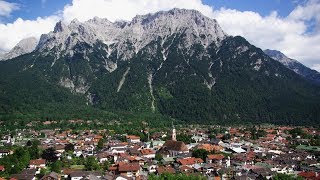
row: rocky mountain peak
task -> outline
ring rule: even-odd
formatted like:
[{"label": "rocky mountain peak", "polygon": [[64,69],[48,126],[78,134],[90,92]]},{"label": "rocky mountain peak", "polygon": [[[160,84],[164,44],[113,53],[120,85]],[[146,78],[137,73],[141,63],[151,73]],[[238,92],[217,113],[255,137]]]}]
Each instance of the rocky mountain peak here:
[{"label": "rocky mountain peak", "polygon": [[7,53],[6,53],[1,56],[0,55],[0,60],[6,60],[11,59],[24,54],[29,53],[35,50],[36,47],[38,43],[38,39],[34,37],[31,37],[24,39],[19,42],[14,48]]},{"label": "rocky mountain peak", "polygon": [[275,60],[281,63],[289,69],[300,75],[314,83],[319,84],[320,84],[320,73],[307,67],[298,61],[290,58],[286,56],[286,55],[279,51],[267,49],[263,52]]},{"label": "rocky mountain peak", "polygon": [[[194,10],[177,9],[173,9],[169,11],[161,11],[153,14],[141,15],[136,16],[129,22],[124,22],[120,21],[112,23],[109,20],[96,17],[92,19],[82,23],[77,20],[73,20],[68,26],[64,25],[62,21],[58,22],[53,32],[41,36],[40,42],[38,48],[40,51],[45,49],[49,50],[56,46],[59,52],[68,52],[68,50],[72,50],[75,45],[80,42],[83,42],[92,46],[96,41],[106,42],[107,45],[114,44],[113,48],[119,53],[125,52],[124,59],[132,57],[132,55],[151,42],[161,37],[164,40],[174,34],[186,34],[185,45],[187,47],[195,43],[199,43],[205,46],[207,46],[213,43],[218,46],[221,41],[228,36],[221,29],[216,20],[209,18]],[[129,41],[134,47],[129,53],[126,45]]]},{"label": "rocky mountain peak", "polygon": [[62,21],[58,21],[60,22],[57,22],[54,28],[54,31],[52,32],[57,33],[62,32],[66,30],[67,28],[67,27]]},{"label": "rocky mountain peak", "polygon": [[296,62],[297,62],[297,61],[290,58],[289,58],[281,52],[276,50],[273,50],[268,49],[264,50],[265,53],[272,58],[278,61],[287,66],[288,65],[291,63]]}]

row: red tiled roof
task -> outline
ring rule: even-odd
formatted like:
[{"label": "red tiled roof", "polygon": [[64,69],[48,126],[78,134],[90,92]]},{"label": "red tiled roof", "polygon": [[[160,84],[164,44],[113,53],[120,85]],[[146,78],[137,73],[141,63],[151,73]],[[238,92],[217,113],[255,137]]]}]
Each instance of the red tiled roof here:
[{"label": "red tiled roof", "polygon": [[111,166],[107,169],[110,171],[114,171],[117,170],[117,167],[115,166]]},{"label": "red tiled roof", "polygon": [[251,158],[254,158],[255,156],[255,152],[251,151],[247,153],[247,156]]},{"label": "red tiled roof", "polygon": [[30,163],[28,164],[33,165],[37,165],[46,164],[46,160],[44,159],[38,159],[36,160],[30,160]]},{"label": "red tiled roof", "polygon": [[198,149],[203,149],[207,151],[221,151],[223,148],[221,146],[217,145],[206,144],[202,144],[198,146]]},{"label": "red tiled roof", "polygon": [[267,137],[270,138],[275,138],[276,136],[276,134],[267,134]]},{"label": "red tiled roof", "polygon": [[185,165],[181,166],[179,169],[182,171],[190,171],[194,169],[192,168],[191,168]]},{"label": "red tiled roof", "polygon": [[316,173],[314,172],[301,172],[297,175],[304,177],[305,178],[315,178],[316,177]]},{"label": "red tiled roof", "polygon": [[224,159],[224,155],[222,154],[210,154],[212,155],[207,155],[208,159],[213,160],[220,160]]},{"label": "red tiled roof", "polygon": [[200,158],[191,157],[191,158],[178,159],[177,162],[178,162],[183,165],[191,165],[199,163],[203,163],[203,160]]},{"label": "red tiled roof", "polygon": [[218,139],[221,139],[223,136],[223,134],[219,134],[215,137]]},{"label": "red tiled roof", "polygon": [[129,135],[125,138],[130,139],[140,139],[140,137],[133,135]]},{"label": "red tiled roof", "polygon": [[5,169],[6,168],[2,165],[0,165],[0,171],[4,171]]},{"label": "red tiled roof", "polygon": [[128,155],[125,151],[125,153],[119,153],[118,156],[122,157],[126,157]]},{"label": "red tiled roof", "polygon": [[166,173],[174,174],[175,173],[175,169],[169,166],[165,167],[166,166],[161,166],[159,167],[158,167],[157,171],[159,174]]},{"label": "red tiled roof", "polygon": [[127,163],[125,164],[119,164],[118,170],[120,171],[118,172],[124,172],[133,171],[137,171],[141,168],[140,167],[139,163]]},{"label": "red tiled roof", "polygon": [[129,156],[126,158],[130,161],[132,161],[136,160],[136,157],[135,156]]},{"label": "red tiled roof", "polygon": [[98,139],[102,139],[104,137],[100,135],[97,135],[93,138]]},{"label": "red tiled roof", "polygon": [[140,151],[142,155],[156,154],[155,153],[155,151],[151,149],[143,149]]},{"label": "red tiled roof", "polygon": [[231,128],[229,132],[231,133],[229,134],[233,134],[237,132],[237,129],[233,128]]}]

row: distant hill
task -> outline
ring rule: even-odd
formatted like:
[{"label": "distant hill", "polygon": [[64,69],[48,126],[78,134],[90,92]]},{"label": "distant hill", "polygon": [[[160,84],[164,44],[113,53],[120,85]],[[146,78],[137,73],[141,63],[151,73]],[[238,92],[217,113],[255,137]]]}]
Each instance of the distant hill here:
[{"label": "distant hill", "polygon": [[36,38],[32,37],[28,38],[27,38],[20,41],[12,50],[7,53],[0,55],[0,62],[2,59],[2,61],[14,58],[25,54],[30,53],[35,50],[36,47],[38,43],[38,40]]},{"label": "distant hill", "polygon": [[309,68],[303,65],[303,64],[296,60],[289,58],[282,53],[282,52],[275,50],[270,50],[268,49],[263,51],[272,58],[278,61],[284,65],[288,68],[292,70],[298,74],[304,77],[314,83],[320,85],[320,73],[317,71]]}]

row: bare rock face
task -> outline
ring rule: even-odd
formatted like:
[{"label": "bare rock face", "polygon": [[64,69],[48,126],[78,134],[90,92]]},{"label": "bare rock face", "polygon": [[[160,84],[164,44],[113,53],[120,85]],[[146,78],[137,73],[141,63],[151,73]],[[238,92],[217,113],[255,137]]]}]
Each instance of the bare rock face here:
[{"label": "bare rock face", "polygon": [[38,39],[35,38],[35,37],[32,37],[21,40],[10,52],[9,52],[5,54],[1,55],[0,56],[0,60],[6,60],[14,58],[24,54],[30,53],[30,52],[34,51],[38,43]]},{"label": "bare rock face", "polygon": [[41,50],[49,50],[56,48],[58,52],[57,55],[59,57],[69,54],[76,44],[83,42],[92,45],[99,40],[110,46],[109,53],[117,50],[117,54],[125,59],[130,59],[134,54],[138,52],[149,43],[160,38],[164,41],[172,34],[184,33],[186,34],[184,48],[188,47],[195,43],[199,42],[205,46],[207,46],[214,42],[217,45],[228,36],[224,33],[216,21],[216,20],[206,17],[199,12],[194,10],[175,9],[168,11],[162,11],[154,14],[140,15],[133,18],[131,22],[115,22],[113,23],[106,19],[95,18],[82,23],[75,19],[67,26],[62,22],[58,22],[53,32],[41,36],[37,49]]}]

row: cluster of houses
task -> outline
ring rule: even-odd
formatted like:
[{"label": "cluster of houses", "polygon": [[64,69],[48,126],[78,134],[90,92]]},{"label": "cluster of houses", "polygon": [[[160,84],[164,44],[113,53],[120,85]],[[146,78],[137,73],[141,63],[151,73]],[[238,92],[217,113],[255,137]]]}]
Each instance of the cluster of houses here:
[{"label": "cluster of houses", "polygon": [[[173,127],[170,140],[163,141],[161,140],[165,133],[155,133],[152,137],[153,139],[147,142],[142,142],[139,136],[133,135],[126,135],[126,143],[115,139],[111,136],[102,136],[100,132],[85,131],[79,134],[74,134],[71,130],[58,133],[52,130],[47,130],[40,132],[45,134],[46,138],[41,141],[41,145],[44,150],[52,146],[56,151],[57,157],[68,156],[69,160],[75,157],[81,157],[86,158],[93,155],[101,164],[107,161],[111,163],[109,167],[106,171],[87,171],[76,169],[64,169],[60,172],[53,172],[41,178],[47,180],[61,179],[62,178],[74,180],[87,179],[114,179],[118,180],[133,179],[147,179],[151,174],[160,175],[164,173],[177,174],[185,174],[188,176],[204,176],[210,179],[270,179],[279,173],[286,174],[307,179],[320,179],[319,149],[315,149],[308,151],[302,148],[289,148],[291,142],[287,140],[290,135],[285,132],[291,127],[281,127],[265,129],[267,136],[251,141],[249,132],[243,131],[239,128],[229,128],[227,132],[218,134],[214,139],[210,139],[204,129],[198,130],[180,130],[191,135],[194,143],[187,144],[177,140],[177,130]],[[29,167],[19,174],[11,175],[12,179],[35,179],[36,175],[40,173],[40,169],[47,167],[46,160],[42,159],[30,160]],[[65,154],[65,146],[71,142],[74,146],[73,155]],[[205,157],[197,157],[194,152],[201,149],[206,151]],[[313,129],[305,129],[306,132],[314,135],[320,132]],[[107,139],[99,150],[97,146],[101,138]],[[231,138],[222,140],[225,133],[229,134]],[[0,158],[5,155],[10,152],[4,151],[0,153]],[[0,172],[2,167],[0,164]]]}]

